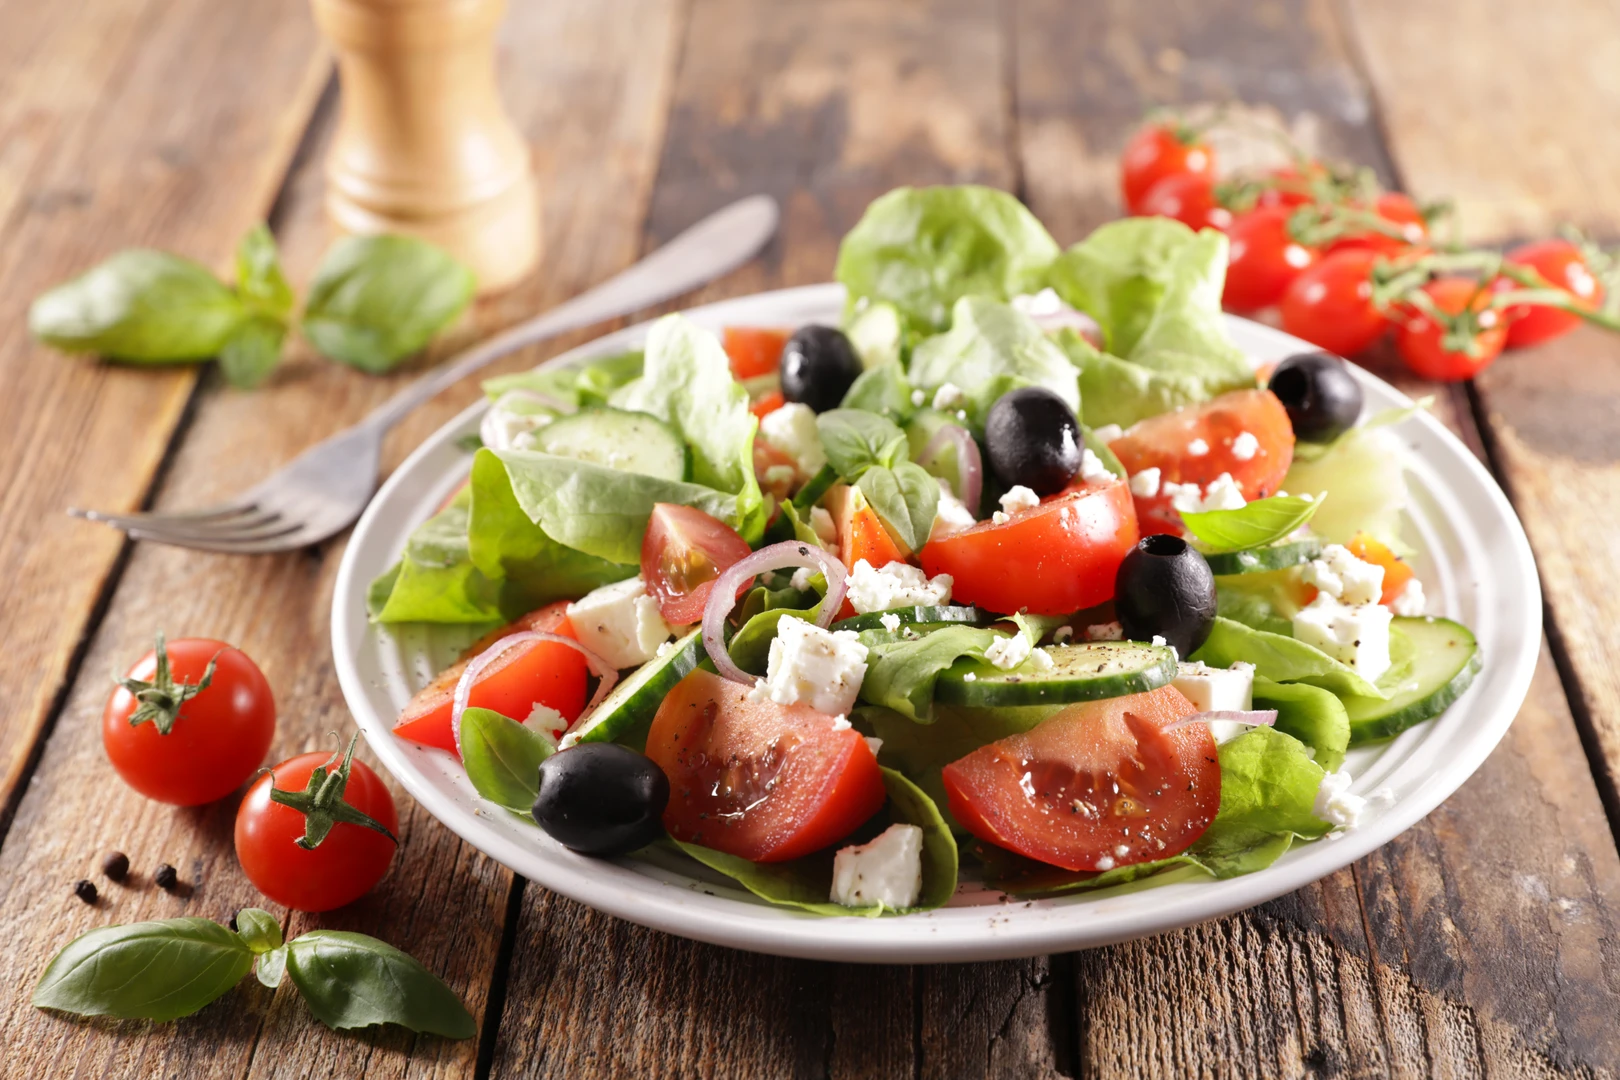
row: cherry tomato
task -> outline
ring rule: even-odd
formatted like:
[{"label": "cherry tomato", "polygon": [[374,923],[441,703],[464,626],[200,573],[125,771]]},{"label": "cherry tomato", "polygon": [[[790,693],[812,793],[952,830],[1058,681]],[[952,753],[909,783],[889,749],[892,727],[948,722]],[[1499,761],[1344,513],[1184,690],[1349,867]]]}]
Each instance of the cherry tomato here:
[{"label": "cherry tomato", "polygon": [[1347,550],[1359,560],[1384,567],[1385,571],[1380,602],[1386,605],[1393,603],[1414,576],[1414,572],[1410,565],[1400,558],[1385,544],[1365,532],[1358,532],[1346,545]]},{"label": "cherry tomato", "polygon": [[[221,798],[245,782],[262,763],[273,738],[276,714],[271,688],[259,668],[243,652],[223,642],[206,639],[180,639],[166,644],[158,639],[167,661],[160,672],[156,649],[147,653],[128,672],[125,683],[112,693],[104,710],[102,736],[108,759],[128,786],[149,798],[178,805],[199,805]],[[130,691],[131,682],[153,699],[145,705]],[[215,665],[206,687],[198,691],[211,662]]]},{"label": "cherry tomato", "polygon": [[1079,484],[1043,500],[1040,506],[1016,513],[999,525],[993,519],[929,542],[920,552],[921,565],[930,576],[946,572],[954,577],[953,592],[958,602],[974,604],[997,613],[1062,614],[1094,606],[1112,598],[1118,566],[1140,538],[1130,492],[1124,480]]},{"label": "cherry tomato", "polygon": [[1229,259],[1223,295],[1223,304],[1234,312],[1250,312],[1279,302],[1291,281],[1315,262],[1320,253],[1293,240],[1288,230],[1288,221],[1292,211],[1287,207],[1273,206],[1253,210],[1235,217],[1227,231],[1230,238]]},{"label": "cherry tomato", "polygon": [[[1142,533],[1181,532],[1180,517],[1162,486],[1167,483],[1197,484],[1202,490],[1224,473],[1229,474],[1249,501],[1275,494],[1292,461],[1295,438],[1286,410],[1274,394],[1263,390],[1231,391],[1201,405],[1141,420],[1109,445],[1131,476],[1151,467],[1160,469],[1161,492],[1151,497],[1136,497],[1135,508]],[[1255,437],[1255,453],[1240,459],[1232,450],[1237,437],[1245,431]]]},{"label": "cherry tomato", "polygon": [[1440,278],[1424,286],[1424,290],[1440,310],[1449,314],[1459,314],[1470,308],[1478,313],[1479,327],[1466,351],[1452,351],[1446,347],[1444,329],[1428,316],[1410,307],[1394,317],[1396,347],[1405,365],[1418,376],[1439,381],[1458,381],[1471,378],[1490,364],[1503,349],[1508,331],[1499,312],[1489,309],[1489,290],[1482,290],[1475,281],[1465,278]]},{"label": "cherry tomato", "polygon": [[[665,621],[676,627],[701,620],[715,581],[723,572],[752,553],[750,547],[737,532],[719,520],[699,510],[679,504],[658,503],[651,514],[641,547],[641,569],[649,592],[657,602]],[[745,582],[738,594],[748,587]]]},{"label": "cherry tomato", "polygon": [[[1604,288],[1589,269],[1578,247],[1564,240],[1545,240],[1522,245],[1507,253],[1507,261],[1535,270],[1550,286],[1566,290],[1579,302],[1594,307],[1603,301]],[[1533,346],[1559,337],[1573,330],[1581,321],[1579,315],[1542,305],[1516,305],[1505,309],[1502,313],[1507,325],[1506,347],[1512,349]],[[1495,286],[1505,290],[1523,287],[1503,278]]]},{"label": "cherry tomato", "polygon": [[[531,642],[511,646],[481,672],[470,691],[468,704],[472,707],[488,708],[519,720],[527,718],[536,705],[546,705],[571,721],[577,718],[585,703],[587,668],[584,658],[576,649],[550,642]],[[455,688],[468,663],[503,637],[525,630],[545,631],[573,638],[574,634],[566,616],[567,601],[559,601],[528,614],[472,644],[459,662],[439,674],[408,703],[392,731],[398,737],[457,753],[451,726]]]},{"label": "cherry tomato", "polygon": [[723,332],[723,345],[730,361],[733,374],[739,379],[749,379],[778,371],[782,351],[790,335],[790,331],[776,328],[726,327]]},{"label": "cherry tomato", "polygon": [[665,826],[673,837],[762,863],[794,859],[837,842],[877,812],[885,800],[885,789],[876,760],[861,734],[846,726],[839,731],[833,718],[802,705],[783,706],[769,700],[752,700],[749,687],[700,669],[692,672],[669,693],[654,717],[647,739],[647,754],[670,780],[671,797],[664,814]]},{"label": "cherry tomato", "polygon": [[1216,747],[1206,723],[1168,731],[1168,727],[1198,711],[1178,690],[1168,686],[1145,693],[1083,703],[1065,708],[1029,731],[991,743],[944,767],[942,777],[952,815],[976,838],[1042,862],[1076,871],[1099,871],[1168,857],[1185,850],[1204,833],[1220,807],[1221,774]]},{"label": "cherry tomato", "polygon": [[1223,230],[1231,224],[1233,214],[1216,200],[1214,178],[1206,173],[1176,173],[1159,180],[1143,197],[1139,214],[1146,216],[1160,216],[1175,219],[1195,229],[1207,227]]},{"label": "cherry tomato", "polygon": [[[311,850],[300,845],[312,822],[301,810],[271,800],[271,786],[296,797],[304,792],[317,768],[332,772],[344,768],[337,754],[304,753],[281,763],[251,786],[239,809],[234,832],[236,852],[243,869],[256,888],[272,901],[305,912],[322,912],[353,902],[371,889],[385,873],[398,847],[394,838],[367,826],[339,819]],[[398,830],[397,810],[391,793],[373,770],[361,761],[350,761],[347,781],[336,793],[341,800],[394,835]]]},{"label": "cherry tomato", "polygon": [[751,404],[750,411],[760,419],[782,407],[786,404],[785,397],[780,390],[774,390],[765,394]]},{"label": "cherry tomato", "polygon": [[1328,245],[1327,251],[1367,250],[1387,255],[1395,254],[1422,243],[1428,238],[1427,223],[1414,201],[1405,193],[1389,192],[1379,196],[1373,209],[1378,217],[1398,228],[1404,234],[1399,238],[1373,231],[1349,235]]},{"label": "cherry tomato", "polygon": [[1346,249],[1332,252],[1300,274],[1287,288],[1280,303],[1281,323],[1285,331],[1341,356],[1354,356],[1375,344],[1388,328],[1388,319],[1372,302],[1371,271],[1381,255],[1372,249]]},{"label": "cherry tomato", "polygon": [[1213,148],[1189,130],[1173,124],[1155,124],[1141,128],[1127,143],[1121,158],[1121,188],[1124,205],[1131,214],[1143,213],[1143,199],[1154,185],[1170,175],[1185,173],[1213,176],[1215,171],[1215,154]]},{"label": "cherry tomato", "polygon": [[1270,185],[1259,192],[1256,201],[1256,207],[1277,206],[1291,208],[1314,203],[1316,199],[1314,184],[1327,176],[1327,168],[1318,162],[1312,161],[1304,164],[1303,169],[1296,166],[1285,166],[1270,171],[1267,176]]}]

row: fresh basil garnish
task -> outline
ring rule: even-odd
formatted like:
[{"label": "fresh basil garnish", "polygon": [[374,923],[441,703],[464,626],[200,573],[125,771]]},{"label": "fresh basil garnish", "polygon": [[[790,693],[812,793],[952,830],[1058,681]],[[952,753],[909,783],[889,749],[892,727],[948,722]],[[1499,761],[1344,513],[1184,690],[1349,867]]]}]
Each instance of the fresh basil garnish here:
[{"label": "fresh basil garnish", "polygon": [[258,908],[248,908],[239,912],[236,918],[237,935],[254,954],[264,954],[281,947],[284,942],[280,924],[270,913]]},{"label": "fresh basil garnish", "polygon": [[253,316],[245,319],[226,340],[218,354],[221,370],[230,384],[239,388],[251,388],[262,382],[279,362],[287,332],[287,324],[275,318],[264,316]]},{"label": "fresh basil garnish", "polygon": [[295,295],[282,270],[275,241],[267,226],[261,223],[254,226],[240,241],[236,253],[237,292],[243,301],[261,313],[284,323],[294,307]]},{"label": "fresh basil garnish", "polygon": [[918,550],[926,543],[936,515],[940,494],[939,485],[931,475],[920,466],[908,461],[899,461],[891,467],[872,467],[862,473],[856,484],[890,533],[910,550]]},{"label": "fresh basil garnish", "polygon": [[342,1030],[391,1023],[416,1031],[436,1034],[457,1040],[475,1037],[478,1024],[452,990],[411,956],[377,939],[362,934],[331,930],[314,930],[295,938],[287,947],[286,969],[312,1013],[329,1027]]},{"label": "fresh basil garnish", "polygon": [[829,463],[845,480],[856,481],[869,469],[875,467],[889,467],[909,459],[909,445],[905,433],[892,420],[865,410],[840,408],[820,414],[817,418],[817,426]]},{"label": "fresh basil garnish", "polygon": [[554,745],[539,733],[496,711],[480,708],[466,708],[461,716],[461,746],[464,765],[469,779],[480,796],[517,813],[529,813],[538,794],[538,768],[555,750]]},{"label": "fresh basil garnish", "polygon": [[1256,500],[1237,510],[1215,510],[1198,513],[1182,513],[1182,522],[1202,546],[1203,550],[1213,553],[1240,551],[1266,546],[1284,538],[1309,521],[1320,505],[1323,497],[1287,496]]},{"label": "fresh basil garnish", "polygon": [[323,355],[374,374],[388,371],[404,358],[420,350],[439,331],[459,315],[473,295],[475,279],[471,271],[440,248],[414,237],[384,235],[342,238],[326,253],[311,285],[302,322],[305,335]]}]

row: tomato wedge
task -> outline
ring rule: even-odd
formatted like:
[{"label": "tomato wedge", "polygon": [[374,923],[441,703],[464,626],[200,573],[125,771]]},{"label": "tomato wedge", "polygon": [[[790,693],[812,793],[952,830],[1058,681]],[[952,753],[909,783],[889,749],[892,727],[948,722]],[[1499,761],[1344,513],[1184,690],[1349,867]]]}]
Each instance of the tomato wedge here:
[{"label": "tomato wedge", "polygon": [[687,676],[668,695],[653,718],[645,751],[670,780],[671,797],[664,815],[665,826],[673,837],[761,863],[795,859],[837,842],[877,812],[886,796],[876,759],[860,734],[847,726],[839,730],[833,718],[802,705],[787,706],[749,699],[749,687],[700,669]]},{"label": "tomato wedge", "polygon": [[[726,570],[749,555],[751,549],[736,531],[705,512],[679,504],[657,503],[650,517],[641,550],[642,576],[665,621],[672,626],[683,626],[700,620],[716,579]],[[748,587],[745,582],[738,595]]]},{"label": "tomato wedge", "polygon": [[1219,810],[1221,777],[1215,742],[1205,723],[1167,731],[1168,726],[1197,712],[1196,706],[1172,686],[1145,693],[1078,704],[1062,710],[1027,732],[992,743],[944,767],[942,776],[951,813],[974,837],[1033,859],[1073,871],[1099,871],[1168,857],[1185,850],[1203,834]]},{"label": "tomato wedge", "polygon": [[774,390],[766,393],[750,405],[750,411],[760,419],[782,407],[786,404],[785,397],[780,390]]},{"label": "tomato wedge", "polygon": [[[572,722],[581,713],[586,699],[587,664],[580,652],[567,646],[549,642],[533,642],[511,646],[480,674],[469,695],[469,706],[491,709],[522,722],[538,704],[550,707]],[[454,690],[468,663],[501,638],[525,630],[546,631],[573,638],[574,634],[566,616],[567,601],[558,601],[528,614],[512,624],[490,633],[468,648],[459,662],[442,672],[408,702],[393,730],[395,735],[411,741],[457,753],[451,726]]]},{"label": "tomato wedge", "polygon": [[1140,538],[1131,493],[1123,480],[1078,484],[1043,500],[1040,506],[1017,513],[999,525],[993,519],[927,543],[920,553],[921,565],[930,576],[945,573],[954,577],[953,594],[957,602],[971,603],[997,613],[1063,614],[1099,604],[1112,598],[1117,567]]},{"label": "tomato wedge", "polygon": [[779,369],[781,353],[790,335],[790,331],[776,328],[726,327],[723,332],[723,347],[729,358],[733,374],[740,380],[773,373]]},{"label": "tomato wedge", "polygon": [[[1180,532],[1180,518],[1162,489],[1163,483],[1194,483],[1205,489],[1223,473],[1231,475],[1248,501],[1274,495],[1291,464],[1295,439],[1286,411],[1274,394],[1264,390],[1244,390],[1225,393],[1206,403],[1142,420],[1109,445],[1131,476],[1151,467],[1160,469],[1161,493],[1136,500],[1136,515],[1143,533]],[[1232,451],[1236,438],[1247,431],[1256,441],[1253,455],[1242,459]]]}]

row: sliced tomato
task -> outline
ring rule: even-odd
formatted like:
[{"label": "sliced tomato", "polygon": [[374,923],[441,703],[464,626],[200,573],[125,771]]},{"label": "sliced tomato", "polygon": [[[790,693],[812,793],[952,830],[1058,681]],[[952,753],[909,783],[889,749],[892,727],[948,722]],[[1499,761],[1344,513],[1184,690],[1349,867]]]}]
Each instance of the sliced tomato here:
[{"label": "sliced tomato", "polygon": [[[1201,405],[1142,420],[1109,445],[1131,476],[1151,467],[1160,469],[1161,492],[1150,498],[1136,498],[1136,514],[1143,534],[1180,531],[1180,519],[1163,490],[1164,483],[1195,484],[1204,489],[1223,473],[1230,474],[1248,501],[1274,495],[1293,460],[1294,434],[1285,409],[1275,395],[1265,390],[1231,391]],[[1233,441],[1244,431],[1254,436],[1258,445],[1253,456],[1242,461],[1232,453]],[[1207,451],[1196,455],[1200,439]]]},{"label": "sliced tomato", "polygon": [[[491,709],[522,722],[537,704],[547,706],[572,722],[582,710],[586,699],[587,664],[578,650],[551,642],[531,642],[512,646],[481,672],[469,695],[469,706]],[[455,688],[468,663],[503,637],[525,630],[545,631],[569,637],[575,636],[566,616],[567,601],[559,601],[525,615],[516,622],[491,633],[469,647],[459,662],[442,672],[408,703],[393,730],[396,736],[456,753],[451,724]]]},{"label": "sliced tomato", "polygon": [[920,552],[921,565],[930,576],[945,573],[954,577],[953,594],[958,602],[971,603],[997,613],[1065,614],[1112,599],[1118,566],[1140,538],[1130,492],[1124,480],[1078,484],[1043,500],[1040,506],[1016,513],[1000,525],[992,519],[929,542]]},{"label": "sliced tomato", "polygon": [[1196,706],[1172,686],[1145,693],[1084,703],[1065,708],[1027,732],[992,743],[944,767],[943,780],[951,813],[974,837],[1033,859],[1074,871],[1097,871],[1165,858],[1185,850],[1203,834],[1219,810],[1221,775],[1215,743],[1205,723],[1168,731],[1168,726],[1197,712]]},{"label": "sliced tomato", "polygon": [[[641,550],[642,575],[650,595],[655,599],[666,622],[673,626],[683,626],[701,619],[716,578],[752,552],[746,541],[725,523],[697,509],[677,504],[657,503],[650,517]],[[748,587],[745,582],[738,595]]]},{"label": "sliced tomato", "polygon": [[1361,560],[1385,568],[1380,603],[1387,605],[1393,603],[1414,576],[1413,568],[1398,556],[1387,546],[1367,533],[1359,532],[1345,545],[1352,555]]},{"label": "sliced tomato", "polygon": [[670,692],[654,716],[645,751],[669,778],[671,793],[663,823],[673,837],[758,862],[786,861],[817,851],[842,839],[878,811],[886,796],[877,762],[865,740],[852,728],[837,729],[835,719],[803,705],[783,706],[767,700],[751,700],[748,687],[700,669],[692,672]]},{"label": "sliced tomato", "polygon": [[763,395],[750,405],[750,411],[760,419],[782,407],[786,404],[785,397],[780,390],[774,390]]},{"label": "sliced tomato", "polygon": [[786,329],[750,327],[725,327],[723,333],[723,345],[729,359],[733,373],[739,380],[770,374],[778,370],[782,351],[791,333]]},{"label": "sliced tomato", "polygon": [[[825,503],[836,527],[840,556],[846,567],[852,570],[859,561],[866,560],[873,568],[880,568],[894,562],[905,562],[910,553],[892,536],[860,490],[854,486],[840,483],[833,486],[825,497]],[[840,610],[839,619],[853,617],[856,613],[847,599]]]}]

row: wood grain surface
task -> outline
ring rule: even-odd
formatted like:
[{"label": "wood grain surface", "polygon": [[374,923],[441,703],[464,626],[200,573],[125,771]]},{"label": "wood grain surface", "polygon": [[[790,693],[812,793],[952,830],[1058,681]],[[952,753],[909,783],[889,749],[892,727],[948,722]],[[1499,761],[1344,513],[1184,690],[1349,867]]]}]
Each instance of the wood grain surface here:
[{"label": "wood grain surface", "polygon": [[[1554,635],[1514,729],[1475,777],[1423,823],[1346,871],[1246,913],[1127,945],[1022,962],[903,968],[781,960],[696,944],[611,919],[514,878],[405,800],[399,859],[381,887],[356,906],[324,917],[286,916],[291,934],[315,925],[365,929],[406,948],[446,978],[481,1020],[481,1039],[459,1044],[395,1031],[338,1036],[311,1020],[289,987],[274,994],[250,981],[196,1018],[169,1025],[77,1023],[32,1010],[26,995],[51,951],[91,925],[184,913],[223,919],[259,899],[230,851],[234,799],[191,812],[149,804],[117,784],[96,743],[108,672],[149,647],[153,630],[228,638],[260,660],[279,697],[278,758],[352,728],[332,671],[325,623],[342,540],[300,554],[244,560],[139,546],[124,560],[112,534],[58,518],[63,503],[193,505],[237,489],[369,409],[404,378],[370,379],[297,352],[264,390],[239,394],[193,376],[77,365],[26,344],[19,313],[37,290],[122,244],[147,241],[218,261],[249,222],[271,212],[295,279],[303,279],[330,237],[320,215],[320,162],[334,111],[305,9],[230,0],[94,6],[68,15],[0,0],[0,84],[21,90],[0,95],[0,306],[0,354],[17,392],[0,400],[0,446],[13,466],[0,503],[0,553],[28,571],[0,602],[27,638],[0,666],[16,692],[0,710],[0,764],[17,812],[0,845],[1,1033],[9,1075],[160,1076],[976,1077],[1611,1076],[1620,1057],[1620,859],[1603,806],[1620,762],[1620,686],[1605,662],[1617,614],[1601,586],[1615,563],[1620,497],[1609,434],[1620,414],[1620,352],[1593,333],[1497,364],[1476,387],[1442,393],[1436,412],[1503,475],[1538,549]],[[1437,4],[1420,26],[1467,25],[1470,49],[1418,52],[1404,7],[1381,3],[974,0],[765,4],[743,0],[557,0],[513,7],[502,37],[503,91],[534,151],[544,193],[547,264],[537,279],[476,309],[435,355],[589,286],[738,194],[767,190],[784,203],[784,230],[763,259],[705,290],[697,300],[828,278],[838,240],[871,198],[897,183],[977,181],[1017,190],[1065,244],[1117,214],[1116,153],[1149,105],[1231,103],[1426,194],[1454,191],[1487,237],[1507,237],[1567,218],[1608,229],[1620,211],[1607,174],[1556,173],[1557,157],[1500,162],[1470,93],[1490,90],[1517,131],[1554,121],[1513,55],[1582,55],[1557,78],[1598,88],[1571,115],[1609,99],[1604,6],[1577,2],[1559,29],[1506,8]],[[137,874],[90,909],[69,892],[113,847],[129,852]],[[477,392],[464,385],[419,412],[389,441],[389,466]],[[150,885],[161,861],[181,868],[181,896]],[[1570,153],[1589,135],[1564,126],[1547,154]],[[583,336],[508,360],[521,368]],[[1620,141],[1591,150],[1594,171]],[[213,46],[182,64],[185,42]]]}]

